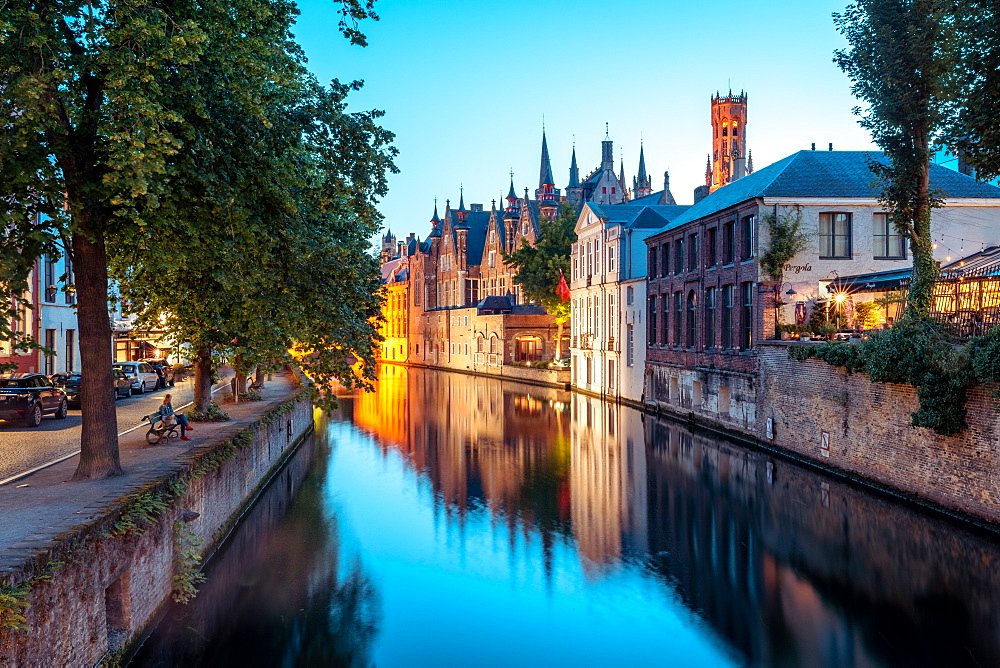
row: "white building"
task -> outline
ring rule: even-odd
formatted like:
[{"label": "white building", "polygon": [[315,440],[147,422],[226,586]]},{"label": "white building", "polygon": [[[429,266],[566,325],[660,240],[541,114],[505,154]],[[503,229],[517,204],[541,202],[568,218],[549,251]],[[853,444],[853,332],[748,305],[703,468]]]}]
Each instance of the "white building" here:
[{"label": "white building", "polygon": [[646,338],[644,314],[646,299],[647,250],[644,240],[690,207],[675,205],[604,205],[588,202],[582,207],[575,230],[578,238],[571,251],[571,348],[573,375],[571,381],[574,387],[597,394],[637,402],[642,401]]},{"label": "white building", "polygon": [[39,342],[51,351],[41,355],[41,372],[47,375],[80,372],[79,350],[76,305],[76,293],[73,287],[72,264],[66,254],[58,258],[48,255],[42,256],[39,261],[39,271],[35,274],[39,299]]}]

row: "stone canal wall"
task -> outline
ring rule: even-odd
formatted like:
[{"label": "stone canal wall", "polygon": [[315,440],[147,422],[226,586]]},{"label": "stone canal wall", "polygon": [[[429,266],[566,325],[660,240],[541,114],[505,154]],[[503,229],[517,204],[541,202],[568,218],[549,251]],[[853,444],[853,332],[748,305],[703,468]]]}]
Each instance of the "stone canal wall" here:
[{"label": "stone canal wall", "polygon": [[222,542],[241,514],[313,427],[313,408],[302,394],[268,409],[262,416],[220,434],[214,442],[197,448],[172,471],[125,496],[107,499],[98,506],[81,510],[93,518],[47,542],[40,541],[18,567],[6,567],[0,575],[0,617],[11,610],[11,602],[25,617],[22,630],[0,629],[0,666],[91,666],[122,651],[144,636],[171,598],[183,598],[196,583],[198,571],[189,554],[207,554]]},{"label": "stone canal wall", "polygon": [[911,414],[919,408],[914,387],[871,382],[865,373],[849,374],[820,360],[795,361],[788,357],[788,344],[769,342],[757,346],[759,365],[758,388],[758,417],[753,435],[762,442],[891,489],[918,500],[995,524],[1000,523],[1000,491],[997,486],[1000,458],[1000,411],[988,388],[977,387],[970,391],[967,406],[968,429],[954,437],[939,436],[929,429],[910,427]]}]

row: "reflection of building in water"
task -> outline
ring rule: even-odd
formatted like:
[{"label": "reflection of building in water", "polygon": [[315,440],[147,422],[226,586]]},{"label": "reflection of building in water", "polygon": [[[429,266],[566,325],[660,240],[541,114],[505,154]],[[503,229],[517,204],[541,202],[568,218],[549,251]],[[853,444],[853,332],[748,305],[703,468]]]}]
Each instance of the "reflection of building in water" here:
[{"label": "reflection of building in water", "polygon": [[358,425],[372,432],[380,444],[404,452],[411,466],[428,477],[438,499],[461,520],[474,508],[487,507],[514,530],[519,525],[539,527],[545,544],[550,544],[552,532],[565,533],[569,518],[568,457],[568,393],[554,389],[521,385],[488,378],[385,365],[375,395],[358,395],[354,419]]},{"label": "reflection of building in water", "polygon": [[570,429],[572,449],[570,472],[570,481],[573,497],[572,507],[573,529],[585,567],[595,572],[619,562],[624,548],[644,554],[646,546],[646,472],[645,455],[640,413],[622,406],[582,395],[573,394],[573,418]]},{"label": "reflection of building in water", "polygon": [[977,665],[1000,665],[994,630],[1000,626],[1000,606],[993,595],[1000,583],[1000,547],[894,503],[791,465],[775,462],[770,456],[690,432],[675,423],[649,419],[646,424],[648,456],[649,546],[652,568],[673,584],[685,604],[704,618],[752,665],[965,665],[973,656]]}]

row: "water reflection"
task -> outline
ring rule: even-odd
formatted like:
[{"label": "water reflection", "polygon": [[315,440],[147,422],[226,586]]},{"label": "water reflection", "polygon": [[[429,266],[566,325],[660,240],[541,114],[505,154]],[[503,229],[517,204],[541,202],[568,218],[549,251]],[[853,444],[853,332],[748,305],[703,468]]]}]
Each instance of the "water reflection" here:
[{"label": "water reflection", "polygon": [[249,521],[213,567],[204,592],[143,659],[147,665],[610,665],[913,666],[1000,665],[1000,608],[997,597],[999,551],[997,541],[784,461],[617,405],[565,392],[443,372],[386,366],[375,393],[344,398],[339,414],[321,427],[312,469],[299,490],[290,485],[258,520]]}]

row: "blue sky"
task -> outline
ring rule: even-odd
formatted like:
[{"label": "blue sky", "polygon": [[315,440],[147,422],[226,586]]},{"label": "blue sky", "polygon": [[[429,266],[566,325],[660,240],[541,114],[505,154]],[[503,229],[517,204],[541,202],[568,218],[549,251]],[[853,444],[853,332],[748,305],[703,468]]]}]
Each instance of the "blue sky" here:
[{"label": "blue sky", "polygon": [[306,52],[310,67],[322,81],[364,79],[366,88],[350,97],[351,109],[385,109],[384,126],[396,133],[401,173],[390,178],[390,191],[380,207],[395,234],[427,234],[435,195],[442,208],[447,197],[457,204],[461,184],[467,201],[489,204],[506,193],[511,169],[518,192],[537,186],[543,114],[557,188],[565,187],[574,135],[582,174],[598,165],[606,121],[615,144],[616,163],[623,156],[629,186],[636,172],[641,137],[654,189],[659,189],[666,169],[678,203],[691,203],[693,189],[704,182],[705,159],[710,150],[709,98],[712,92],[743,89],[749,94],[747,140],[757,170],[815,142],[821,149],[858,150],[873,148],[868,133],[858,125],[848,79],[832,61],[833,51],[845,45],[830,16],[844,8],[847,0],[795,2],[689,2],[642,0],[622,3],[552,0],[520,1],[379,0],[375,7],[382,20],[361,25],[370,40],[367,48],[352,47],[337,32],[336,4],[330,0],[301,0],[296,35]]}]

